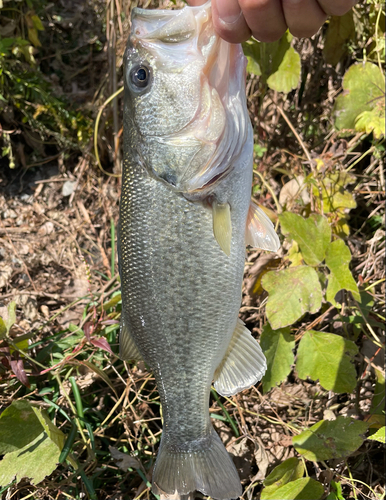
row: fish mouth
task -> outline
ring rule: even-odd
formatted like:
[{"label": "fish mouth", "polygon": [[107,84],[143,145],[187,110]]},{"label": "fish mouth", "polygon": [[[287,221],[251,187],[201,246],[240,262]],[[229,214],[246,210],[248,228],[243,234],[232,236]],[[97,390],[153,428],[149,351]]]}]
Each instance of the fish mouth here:
[{"label": "fish mouth", "polygon": [[190,195],[202,191],[216,183],[231,171],[244,146],[247,137],[248,117],[245,93],[245,73],[246,61],[240,44],[229,44],[218,36],[214,31],[211,18],[211,4],[209,0],[205,5],[196,7],[187,6],[180,10],[150,10],[135,8],[132,13],[132,29],[130,39],[132,46],[141,45],[160,60],[173,61],[183,65],[187,55],[191,57],[192,53],[203,62],[199,78],[200,88],[200,99],[195,114],[181,129],[169,134],[153,136],[153,140],[173,148],[194,147],[196,152],[191,157],[189,163],[180,168],[177,177],[176,189]]}]

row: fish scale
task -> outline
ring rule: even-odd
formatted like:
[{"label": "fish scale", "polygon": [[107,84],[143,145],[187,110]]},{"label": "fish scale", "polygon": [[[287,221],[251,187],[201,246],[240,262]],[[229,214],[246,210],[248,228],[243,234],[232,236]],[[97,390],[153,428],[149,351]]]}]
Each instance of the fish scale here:
[{"label": "fish scale", "polygon": [[253,163],[253,134],[247,111],[245,93],[245,60],[240,46],[233,46],[218,38],[212,27],[209,2],[201,7],[186,7],[180,11],[161,11],[133,10],[132,29],[125,56],[124,155],[118,245],[122,295],[122,324],[120,338],[121,359],[143,359],[154,373],[163,410],[163,431],[152,480],[152,492],[181,497],[197,490],[218,500],[228,500],[241,496],[242,489],[235,466],[212,425],[209,414],[209,400],[212,381],[219,394],[230,396],[256,383],[264,373],[267,364],[259,345],[238,317],[241,295],[246,243],[270,250],[278,250],[278,239],[272,224],[261,209],[250,203]]}]

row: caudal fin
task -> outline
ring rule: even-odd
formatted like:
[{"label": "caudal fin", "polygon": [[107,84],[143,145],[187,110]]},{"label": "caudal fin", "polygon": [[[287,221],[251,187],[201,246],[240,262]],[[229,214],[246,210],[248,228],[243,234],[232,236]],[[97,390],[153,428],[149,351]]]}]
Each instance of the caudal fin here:
[{"label": "caudal fin", "polygon": [[172,495],[176,493],[180,495],[187,495],[196,490],[217,500],[228,500],[237,499],[242,493],[242,489],[237,471],[228,453],[216,432],[212,429],[209,435],[201,441],[196,441],[189,447],[182,451],[169,448],[166,443],[161,443],[153,475],[153,492],[157,494]]}]

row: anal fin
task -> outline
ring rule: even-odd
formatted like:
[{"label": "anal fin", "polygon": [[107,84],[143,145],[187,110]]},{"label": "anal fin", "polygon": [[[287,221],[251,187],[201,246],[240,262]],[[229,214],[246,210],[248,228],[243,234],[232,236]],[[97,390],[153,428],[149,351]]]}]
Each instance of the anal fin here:
[{"label": "anal fin", "polygon": [[212,205],[213,217],[213,230],[215,238],[221,248],[228,257],[230,254],[231,248],[232,228],[231,221],[230,206],[228,203],[222,204],[217,203],[217,201],[213,201]]},{"label": "anal fin", "polygon": [[129,330],[125,324],[122,317],[121,321],[119,339],[119,357],[123,360],[142,360],[142,357]]},{"label": "anal fin", "polygon": [[242,321],[239,318],[227,351],[222,361],[215,371],[214,378],[214,386],[217,392],[223,396],[230,396],[250,387],[257,383],[263,376],[267,368],[266,359],[259,344],[253,337]]},{"label": "anal fin", "polygon": [[247,221],[246,234],[246,244],[252,247],[275,252],[279,251],[280,245],[280,241],[276,233],[273,225],[271,221],[261,208],[252,202],[250,204]]}]

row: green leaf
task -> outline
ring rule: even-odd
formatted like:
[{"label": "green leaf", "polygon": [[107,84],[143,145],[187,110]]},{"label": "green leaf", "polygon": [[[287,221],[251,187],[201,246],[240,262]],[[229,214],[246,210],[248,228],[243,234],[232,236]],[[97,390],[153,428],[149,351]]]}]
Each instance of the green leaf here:
[{"label": "green leaf", "polygon": [[349,249],[345,244],[343,240],[337,240],[329,244],[326,254],[326,264],[331,272],[328,278],[328,284],[326,292],[326,299],[335,306],[339,305],[335,302],[335,297],[338,292],[343,289],[350,291],[355,299],[359,302],[362,300],[356,283],[349,268],[349,264],[351,260],[351,254]]},{"label": "green leaf", "polygon": [[261,500],[264,500],[272,494],[272,493],[291,481],[294,481],[298,479],[303,477],[304,473],[304,464],[295,457],[293,457],[286,460],[273,469],[272,471],[263,482],[265,487],[261,495]]},{"label": "green leaf", "polygon": [[18,482],[24,477],[30,478],[33,484],[39,483],[56,468],[65,438],[63,434],[49,419],[45,412],[32,406],[26,401],[16,401],[0,415],[0,453],[5,454],[4,458],[0,461],[0,484],[7,484],[15,478]]},{"label": "green leaf", "polygon": [[287,93],[296,88],[297,88],[300,79],[301,67],[300,55],[291,47],[289,47],[284,56],[282,61],[279,66],[278,70],[267,79],[268,86],[275,91]]},{"label": "green leaf", "polygon": [[343,16],[332,16],[330,19],[324,41],[323,54],[324,58],[327,63],[335,66],[347,52],[347,41],[354,38],[355,34],[355,29],[353,17],[353,13],[351,10]]},{"label": "green leaf", "polygon": [[60,452],[57,447],[48,437],[43,430],[37,437],[24,447],[16,451],[6,454],[4,458],[0,461],[0,484],[6,485],[15,478],[18,483],[23,477],[28,477],[33,484],[37,484],[54,471],[59,461]]},{"label": "green leaf", "polygon": [[307,219],[293,213],[286,212],[278,216],[282,227],[282,232],[298,243],[305,262],[309,265],[316,266],[324,260],[325,256],[326,250],[331,240],[331,228],[326,218],[320,215],[314,214]]},{"label": "green leaf", "polygon": [[332,480],[331,483],[331,490],[329,494],[326,498],[326,500],[345,500],[342,493],[342,488],[341,483],[336,482]]},{"label": "green leaf", "polygon": [[299,344],[297,356],[296,368],[299,378],[304,380],[308,377],[315,381],[319,379],[321,385],[327,390],[332,390],[337,393],[352,392],[356,385],[356,372],[355,367],[352,363],[354,356],[358,353],[358,349],[355,343],[335,334],[310,330],[304,334]]},{"label": "green leaf", "polygon": [[3,411],[0,416],[0,454],[5,454],[24,447],[39,435],[43,430],[40,423],[35,414],[30,404],[27,401],[19,400],[13,402],[10,406]]},{"label": "green leaf", "polygon": [[261,497],[262,500],[318,500],[324,495],[324,488],[322,484],[309,477],[301,478],[290,482],[278,489],[272,492],[268,492],[263,496],[265,490],[263,490]]},{"label": "green leaf", "polygon": [[270,80],[269,86],[279,91],[289,92],[293,88],[297,87],[300,77],[300,57],[291,46],[292,35],[287,31],[278,42],[264,43],[251,39],[243,44],[243,49],[248,61],[247,70],[255,74],[260,77],[260,81],[263,86]]},{"label": "green leaf", "polygon": [[308,460],[315,462],[335,458],[340,458],[348,456],[360,447],[364,440],[364,434],[368,428],[365,422],[354,420],[350,418],[339,416],[336,420],[332,421],[321,420],[300,434],[292,438],[293,444],[296,450]]},{"label": "green leaf", "polygon": [[376,433],[368,437],[369,440],[375,440],[381,443],[385,444],[386,434],[386,427],[384,426],[379,429],[378,429]]},{"label": "green leaf", "polygon": [[372,414],[384,415],[385,391],[385,377],[381,370],[375,368],[376,382],[374,390],[374,393],[371,405],[370,412]]},{"label": "green leaf", "polygon": [[322,292],[320,283],[316,272],[313,268],[306,266],[299,266],[277,271],[271,271],[265,274],[262,279],[262,285],[269,294],[266,310],[267,317],[273,329],[283,328],[292,324],[305,314],[306,312],[315,313],[320,309],[322,301]]},{"label": "green leaf", "polygon": [[0,316],[0,339],[2,339],[6,337],[7,332],[7,328],[5,323],[3,319]]},{"label": "green leaf", "polygon": [[261,347],[267,359],[267,370],[262,380],[264,393],[268,392],[273,387],[285,380],[291,369],[294,359],[293,349],[295,348],[295,341],[288,328],[273,330],[268,323],[264,327],[260,342]]},{"label": "green leaf", "polygon": [[[334,113],[335,115],[335,125],[338,130],[347,129],[367,132],[374,129],[374,134],[377,138],[385,135],[385,106],[384,77],[378,66],[369,62],[352,65],[345,74],[343,81],[343,86],[344,92],[336,100]],[[370,114],[363,115],[366,111]]]}]

